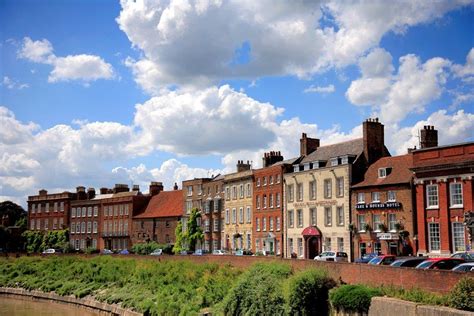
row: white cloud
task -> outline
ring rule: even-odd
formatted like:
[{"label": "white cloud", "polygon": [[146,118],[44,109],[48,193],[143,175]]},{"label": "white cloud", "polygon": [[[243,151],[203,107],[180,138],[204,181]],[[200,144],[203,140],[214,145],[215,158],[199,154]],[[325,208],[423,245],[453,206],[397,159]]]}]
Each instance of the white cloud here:
[{"label": "white cloud", "polygon": [[401,122],[409,114],[413,112],[422,113],[427,104],[437,99],[441,96],[448,78],[451,61],[438,57],[432,58],[422,63],[419,57],[411,54],[400,57],[400,65],[397,74],[393,74],[393,68],[391,55],[383,49],[376,49],[359,61],[362,77],[352,82],[346,93],[347,99],[355,105],[369,105],[379,112],[382,121],[389,124]]},{"label": "white cloud", "polygon": [[106,62],[100,56],[83,54],[77,55],[69,55],[65,57],[58,57],[53,52],[53,48],[50,42],[45,39],[37,41],[33,41],[29,37],[25,37],[22,45],[18,53],[18,57],[37,63],[47,64],[54,67],[48,78],[48,82],[53,82],[77,80],[86,83],[100,79],[113,79],[115,76],[112,65]]},{"label": "white cloud", "polygon": [[215,169],[193,168],[175,159],[170,159],[163,162],[159,168],[148,169],[144,164],[141,164],[136,167],[129,168],[119,167],[113,169],[112,172],[116,174],[120,174],[128,178],[129,182],[132,182],[141,186],[143,191],[146,191],[145,187],[152,181],[158,181],[163,182],[165,190],[171,190],[176,182],[180,188],[181,186],[181,182],[188,179],[216,176],[222,172],[221,170]]},{"label": "white cloud", "polygon": [[284,110],[280,108],[276,108],[271,104],[259,102],[225,85],[220,87],[212,87],[204,90],[174,91],[165,93],[158,97],[154,97],[143,104],[137,104],[134,124],[141,129],[139,147],[151,149],[158,149],[179,154],[214,154],[225,153],[241,149],[256,149],[264,147],[276,137],[273,128],[276,119]]},{"label": "white cloud", "polygon": [[463,142],[472,138],[473,136],[472,132],[474,129],[474,114],[465,112],[464,110],[460,110],[452,114],[448,114],[447,110],[440,110],[433,113],[425,120],[420,121],[409,127],[399,128],[395,126],[389,127],[386,133],[388,139],[386,141],[392,151],[392,154],[405,154],[408,148],[419,147],[419,131],[426,125],[433,125],[438,131],[439,145],[445,145]]},{"label": "white cloud", "polygon": [[46,39],[36,41],[30,40],[32,39],[28,37],[24,37],[23,44],[18,52],[18,57],[26,59],[36,63],[52,63],[51,59],[54,58],[53,49],[52,44]]},{"label": "white cloud", "polygon": [[[414,25],[431,21],[456,8],[469,4],[465,1],[414,2],[350,3],[335,1],[321,3],[317,1],[275,2],[270,0],[262,1],[161,1],[131,1],[121,0],[122,10],[116,20],[133,45],[144,54],[139,61],[128,59],[127,65],[131,68],[139,85],[148,93],[155,93],[164,87],[175,85],[207,86],[222,79],[245,78],[252,80],[266,76],[293,75],[303,78],[307,78],[318,72],[333,66],[342,67],[353,63],[368,50],[378,45],[383,35],[391,31],[399,33]],[[325,25],[324,20],[333,20],[333,25]]]},{"label": "white cloud", "polygon": [[457,77],[462,77],[464,82],[471,82],[474,78],[474,48],[471,48],[466,58],[466,62],[464,66],[462,65],[458,65],[456,64],[452,67],[454,72]]},{"label": "white cloud", "polygon": [[21,83],[8,77],[9,76],[4,76],[3,80],[0,84],[0,86],[4,86],[7,88],[12,90],[13,89],[21,90],[29,87],[29,84],[23,83]]},{"label": "white cloud", "polygon": [[331,93],[335,92],[335,88],[334,85],[331,84],[327,86],[318,86],[312,85],[304,90],[304,93],[320,93],[324,94]]}]

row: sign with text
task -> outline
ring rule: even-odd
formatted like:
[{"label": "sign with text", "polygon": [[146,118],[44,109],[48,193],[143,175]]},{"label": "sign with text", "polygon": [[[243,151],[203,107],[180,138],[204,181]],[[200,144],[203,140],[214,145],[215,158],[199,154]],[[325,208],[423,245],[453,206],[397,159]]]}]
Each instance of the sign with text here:
[{"label": "sign with text", "polygon": [[293,204],[293,207],[304,207],[321,206],[327,206],[336,205],[338,201],[334,200],[330,200],[328,201],[318,201],[302,202],[298,202]]},{"label": "sign with text", "polygon": [[387,209],[391,208],[392,209],[397,208],[401,208],[402,206],[400,202],[387,202],[383,203],[378,203],[360,204],[362,203],[356,204],[356,209],[359,210],[379,209]]},{"label": "sign with text", "polygon": [[381,240],[392,240],[399,239],[399,238],[398,234],[394,233],[377,233],[377,238],[379,238]]}]

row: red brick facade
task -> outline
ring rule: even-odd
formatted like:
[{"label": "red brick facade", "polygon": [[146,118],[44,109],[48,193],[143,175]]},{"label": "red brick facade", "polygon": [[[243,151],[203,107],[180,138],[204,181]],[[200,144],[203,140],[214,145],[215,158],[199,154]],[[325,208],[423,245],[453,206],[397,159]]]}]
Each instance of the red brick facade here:
[{"label": "red brick facade", "polygon": [[253,217],[253,230],[254,242],[252,250],[255,253],[264,251],[269,254],[279,255],[283,255],[283,235],[284,231],[283,226],[283,176],[284,164],[277,165],[255,170],[254,176]]},{"label": "red brick facade", "polygon": [[413,170],[415,174],[418,235],[418,253],[434,256],[443,256],[458,251],[462,251],[470,248],[466,229],[463,224],[465,212],[473,210],[474,206],[473,200],[474,190],[473,192],[474,142],[461,144],[421,149],[413,151]]},{"label": "red brick facade", "polygon": [[223,182],[224,178],[222,175],[218,175],[210,181],[203,183],[203,202],[202,221],[201,221],[204,234],[204,242],[203,249],[209,252],[223,248],[221,231],[223,226],[223,219],[224,195]]},{"label": "red brick facade", "polygon": [[52,230],[59,230],[67,228],[69,224],[70,202],[76,199],[76,194],[68,192],[48,194],[46,190],[40,190],[38,195],[30,196],[28,198],[28,229],[33,230],[45,231]]}]

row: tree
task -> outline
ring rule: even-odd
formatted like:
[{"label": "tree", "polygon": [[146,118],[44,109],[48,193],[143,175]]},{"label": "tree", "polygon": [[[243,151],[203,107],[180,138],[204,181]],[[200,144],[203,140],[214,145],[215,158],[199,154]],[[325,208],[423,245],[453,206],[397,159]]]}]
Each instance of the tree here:
[{"label": "tree", "polygon": [[198,218],[201,218],[201,214],[197,208],[193,208],[191,212],[188,222],[187,229],[187,238],[189,245],[189,250],[194,251],[195,251],[197,241],[202,241],[204,237],[202,228],[198,224]]},{"label": "tree", "polygon": [[183,232],[183,225],[181,221],[178,221],[177,228],[176,226],[175,233],[176,238],[175,243],[173,248],[173,252],[177,254],[181,252],[182,250],[186,250],[183,248],[185,241],[185,232]]},{"label": "tree", "polygon": [[24,238],[21,237],[21,234],[26,230],[27,226],[27,212],[20,206],[10,201],[5,201],[0,203],[0,248],[4,248],[8,251],[21,251],[24,247]]},{"label": "tree", "polygon": [[0,203],[0,220],[4,227],[13,226],[21,219],[27,217],[27,213],[21,206],[14,203],[10,201],[5,201]]}]

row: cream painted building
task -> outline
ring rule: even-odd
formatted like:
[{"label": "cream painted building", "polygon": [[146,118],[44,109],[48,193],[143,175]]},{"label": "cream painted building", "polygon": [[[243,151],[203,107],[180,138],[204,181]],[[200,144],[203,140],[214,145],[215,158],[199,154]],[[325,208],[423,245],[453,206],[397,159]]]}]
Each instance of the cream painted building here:
[{"label": "cream painted building", "polygon": [[253,184],[253,171],[250,164],[239,161],[237,165],[237,172],[230,174],[224,176],[225,199],[224,214],[224,223],[222,233],[222,249],[233,251],[237,249],[250,250],[252,247],[252,218],[253,196],[252,192]]},{"label": "cream painted building", "polygon": [[307,138],[305,133],[300,141],[301,147],[301,157],[298,163],[293,165],[293,172],[284,175],[285,217],[285,256],[312,259],[322,251],[337,251],[346,252],[352,262],[352,244],[349,226],[351,217],[350,190],[352,185],[362,180],[365,171],[370,164],[390,154],[384,145],[384,129],[382,124],[377,120],[368,120],[363,123],[363,138],[320,147],[319,140]]}]

